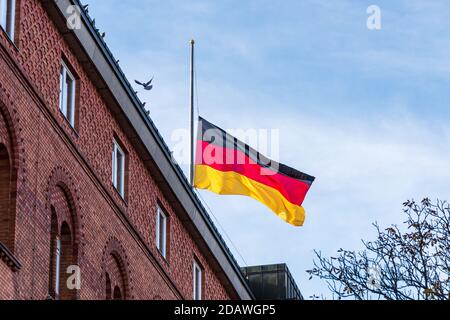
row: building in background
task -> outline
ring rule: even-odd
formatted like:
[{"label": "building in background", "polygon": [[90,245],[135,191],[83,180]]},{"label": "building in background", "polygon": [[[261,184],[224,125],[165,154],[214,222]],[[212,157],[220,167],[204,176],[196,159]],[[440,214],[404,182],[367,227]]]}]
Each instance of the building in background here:
[{"label": "building in background", "polygon": [[303,297],[299,289],[286,264],[276,264],[278,265],[255,266],[242,268],[242,270],[256,299],[261,300],[303,300]]}]

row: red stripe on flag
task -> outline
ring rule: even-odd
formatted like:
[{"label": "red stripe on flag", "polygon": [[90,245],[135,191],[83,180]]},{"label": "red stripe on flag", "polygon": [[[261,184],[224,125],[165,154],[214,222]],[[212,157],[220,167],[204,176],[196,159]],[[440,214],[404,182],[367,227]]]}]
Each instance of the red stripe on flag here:
[{"label": "red stripe on flag", "polygon": [[[296,205],[302,205],[308,191],[309,191],[310,185],[304,182],[279,173],[272,173],[269,175],[263,175],[260,173],[268,170],[256,163],[244,153],[235,149],[225,148],[214,145],[204,141],[197,140],[197,151],[196,164],[209,166],[216,170],[227,172],[236,172],[260,183],[264,184],[277,190],[290,202]],[[205,160],[205,156],[209,156],[212,158]],[[205,149],[209,148],[205,155]]]}]

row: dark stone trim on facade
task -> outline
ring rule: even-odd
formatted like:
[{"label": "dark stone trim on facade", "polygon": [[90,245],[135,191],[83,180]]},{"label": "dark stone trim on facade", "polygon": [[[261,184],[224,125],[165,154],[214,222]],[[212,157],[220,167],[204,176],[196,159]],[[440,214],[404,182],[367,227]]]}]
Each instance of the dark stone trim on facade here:
[{"label": "dark stone trim on facade", "polygon": [[1,260],[14,272],[16,272],[21,269],[22,265],[21,264],[9,250],[9,249],[0,242],[0,260]]}]

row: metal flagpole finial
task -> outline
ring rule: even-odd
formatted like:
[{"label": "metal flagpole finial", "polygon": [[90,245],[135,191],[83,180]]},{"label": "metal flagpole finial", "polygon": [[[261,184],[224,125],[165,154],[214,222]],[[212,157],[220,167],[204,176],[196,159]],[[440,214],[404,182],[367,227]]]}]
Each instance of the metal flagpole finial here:
[{"label": "metal flagpole finial", "polygon": [[191,39],[190,42],[191,45],[194,45],[195,44],[195,40],[193,39]]}]

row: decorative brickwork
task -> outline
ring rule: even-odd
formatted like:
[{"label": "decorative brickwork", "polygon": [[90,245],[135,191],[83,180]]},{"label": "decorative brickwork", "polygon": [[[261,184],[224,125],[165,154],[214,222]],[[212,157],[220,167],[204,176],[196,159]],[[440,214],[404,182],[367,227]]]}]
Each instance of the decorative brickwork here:
[{"label": "decorative brickwork", "polygon": [[[224,279],[218,276],[218,264],[204,248],[200,249],[185,221],[159,185],[105,101],[85,64],[71,50],[65,39],[47,13],[40,0],[17,1],[19,14],[16,46],[0,30],[0,146],[0,179],[9,180],[9,192],[0,189],[0,202],[9,197],[8,214],[1,218],[0,234],[5,247],[9,248],[9,256],[0,261],[0,299],[46,299],[51,296],[54,283],[54,236],[61,236],[63,252],[61,266],[65,267],[71,263],[79,266],[81,271],[81,288],[75,295],[62,289],[60,298],[99,299],[113,298],[132,299],[192,299],[192,264],[195,256],[204,268],[205,299],[224,299],[237,298],[234,291],[225,289]],[[74,131],[59,110],[59,69],[63,57],[78,76],[79,95],[77,125]],[[111,184],[111,149],[114,136],[121,140],[128,153],[127,202],[122,199]],[[155,243],[156,206],[160,202],[170,217],[169,243],[167,261],[158,253]],[[63,287],[67,276],[60,278]],[[7,240],[3,232],[10,234]]]}]

